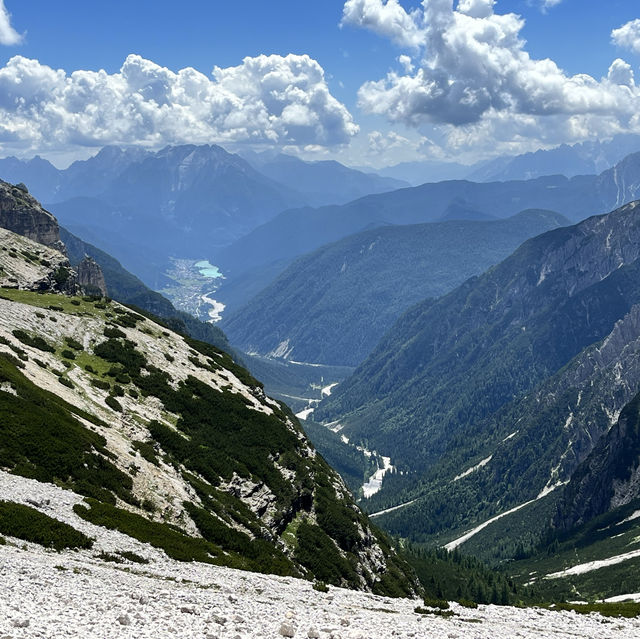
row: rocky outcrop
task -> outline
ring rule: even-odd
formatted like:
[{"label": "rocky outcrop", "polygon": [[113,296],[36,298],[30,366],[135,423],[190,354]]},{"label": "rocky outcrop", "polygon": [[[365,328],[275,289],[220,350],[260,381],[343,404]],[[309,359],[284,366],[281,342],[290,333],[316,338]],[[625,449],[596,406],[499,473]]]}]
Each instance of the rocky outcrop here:
[{"label": "rocky outcrop", "polygon": [[599,442],[589,456],[574,474],[571,481],[564,491],[563,498],[558,508],[554,523],[560,529],[568,529],[586,522],[616,507],[623,506],[640,497],[640,393],[624,407],[617,422]]},{"label": "rocky outcrop", "polygon": [[0,180],[0,227],[7,229],[37,242],[64,252],[64,246],[60,240],[58,223],[55,217],[43,208],[37,200],[30,195],[26,186],[21,184],[15,186]]},{"label": "rocky outcrop", "polygon": [[103,297],[107,297],[107,289],[105,279],[100,265],[91,257],[87,256],[76,266],[78,283],[85,294],[92,295],[96,295]]},{"label": "rocky outcrop", "polygon": [[78,290],[76,274],[72,268],[67,257],[57,249],[51,248],[6,229],[0,228],[0,245],[2,249],[0,253],[0,287],[26,290],[60,292],[71,294],[75,294]]}]

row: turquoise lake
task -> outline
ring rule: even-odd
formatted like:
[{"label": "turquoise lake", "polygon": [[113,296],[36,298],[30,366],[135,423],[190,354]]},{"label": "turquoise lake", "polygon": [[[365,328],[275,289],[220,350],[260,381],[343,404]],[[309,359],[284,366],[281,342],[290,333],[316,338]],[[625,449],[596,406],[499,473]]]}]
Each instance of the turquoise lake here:
[{"label": "turquoise lake", "polygon": [[200,274],[206,277],[214,279],[223,277],[217,266],[213,265],[207,260],[201,260],[194,265],[199,270]]}]

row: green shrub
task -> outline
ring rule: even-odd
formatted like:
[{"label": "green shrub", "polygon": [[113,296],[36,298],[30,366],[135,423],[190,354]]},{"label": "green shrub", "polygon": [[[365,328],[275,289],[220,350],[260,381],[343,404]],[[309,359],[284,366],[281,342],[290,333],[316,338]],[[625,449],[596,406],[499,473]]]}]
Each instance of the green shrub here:
[{"label": "green shrub", "polygon": [[86,536],[69,525],[52,518],[30,507],[6,501],[0,501],[0,533],[52,548],[59,551],[68,548],[91,548],[93,541]]},{"label": "green shrub", "polygon": [[157,457],[156,452],[152,443],[150,442],[137,441],[133,441],[132,444],[133,449],[139,452],[142,457],[147,461],[157,466],[159,465],[159,461]]},{"label": "green shrub", "polygon": [[54,279],[57,284],[61,286],[65,284],[69,280],[70,272],[68,268],[64,267],[59,267],[54,274]]},{"label": "green shrub", "polygon": [[21,342],[26,345],[38,349],[42,351],[51,353],[55,352],[55,348],[46,342],[42,337],[30,335],[26,331],[19,329],[12,330],[14,336]]},{"label": "green shrub", "polygon": [[444,610],[448,609],[450,606],[448,601],[441,599],[437,599],[428,597],[424,597],[424,606],[432,608],[438,608]]},{"label": "green shrub", "polygon": [[142,542],[164,550],[168,556],[179,561],[198,561],[206,563],[212,563],[215,556],[219,554],[219,549],[207,541],[190,537],[173,527],[164,523],[152,522],[141,516],[92,499],[87,499],[89,508],[77,503],[74,507],[74,512],[87,521],[113,530],[117,530]]},{"label": "green shrub", "polygon": [[351,563],[341,555],[332,541],[322,529],[303,520],[299,526],[296,533],[297,545],[295,552],[295,558],[313,574],[315,578],[333,585],[340,586],[345,582],[350,585],[356,586],[358,582],[357,576]]},{"label": "green shrub", "polygon": [[316,580],[313,584],[313,589],[319,592],[323,592],[324,593],[329,592],[329,588],[323,581]]},{"label": "green shrub", "polygon": [[63,385],[69,388],[74,388],[74,386],[72,382],[68,378],[61,376],[59,378],[58,376],[58,381]]},{"label": "green shrub", "polygon": [[115,411],[120,412],[124,411],[121,405],[112,395],[108,395],[105,399],[105,403],[111,408]]},{"label": "green shrub", "polygon": [[76,356],[74,352],[70,350],[66,349],[61,352],[62,357],[67,359],[74,360]]},{"label": "green shrub", "polygon": [[104,336],[110,338],[114,339],[121,338],[126,338],[126,334],[118,328],[107,326],[103,332]]},{"label": "green shrub", "polygon": [[85,350],[82,344],[73,338],[69,336],[65,337],[65,342],[69,348],[79,351]]},{"label": "green shrub", "polygon": [[97,379],[91,379],[91,385],[102,390],[110,390],[111,386],[109,382],[103,380]]},{"label": "green shrub", "polygon": [[55,394],[39,388],[30,381],[7,360],[0,358],[0,383],[7,380],[17,390],[18,396],[0,392],[0,466],[14,473],[41,481],[55,483],[82,494],[95,496],[103,500],[115,500],[114,494],[129,502],[134,501],[131,494],[132,480],[109,461],[111,454],[106,448],[106,440],[98,434],[83,426],[73,415],[77,415],[97,425],[107,426],[94,416],[68,404]]}]

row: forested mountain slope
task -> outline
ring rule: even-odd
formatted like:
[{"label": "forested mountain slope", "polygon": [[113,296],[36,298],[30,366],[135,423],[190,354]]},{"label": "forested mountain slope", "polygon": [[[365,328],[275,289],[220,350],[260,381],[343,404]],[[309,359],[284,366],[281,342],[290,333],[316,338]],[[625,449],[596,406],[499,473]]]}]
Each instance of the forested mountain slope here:
[{"label": "forested mountain slope", "polygon": [[298,260],[245,306],[223,319],[222,326],[235,346],[244,351],[299,361],[338,365],[357,365],[367,356],[401,313],[419,300],[442,295],[472,276],[480,273],[510,254],[523,240],[548,230],[570,223],[560,215],[549,211],[526,211],[506,220],[492,222],[454,221],[417,225],[383,227],[354,235],[324,247]]}]

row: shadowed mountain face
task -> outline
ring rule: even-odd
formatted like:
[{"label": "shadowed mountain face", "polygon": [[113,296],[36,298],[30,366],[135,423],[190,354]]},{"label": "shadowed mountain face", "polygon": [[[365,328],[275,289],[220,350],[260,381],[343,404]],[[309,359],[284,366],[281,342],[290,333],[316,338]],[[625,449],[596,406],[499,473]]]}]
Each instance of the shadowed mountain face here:
[{"label": "shadowed mountain face", "polygon": [[356,365],[364,359],[397,318],[411,305],[423,299],[442,295],[472,276],[482,272],[508,255],[525,239],[570,222],[560,215],[547,211],[527,211],[506,220],[491,222],[455,221],[418,225],[384,227],[354,235],[322,248],[296,261],[270,285],[248,303],[223,321],[222,326],[234,344],[243,351],[301,361],[335,365]]}]

